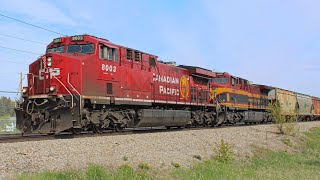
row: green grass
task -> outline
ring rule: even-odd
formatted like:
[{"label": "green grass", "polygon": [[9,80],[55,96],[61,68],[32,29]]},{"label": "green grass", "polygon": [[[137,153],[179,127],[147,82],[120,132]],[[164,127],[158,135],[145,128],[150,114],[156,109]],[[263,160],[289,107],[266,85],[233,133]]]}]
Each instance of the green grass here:
[{"label": "green grass", "polygon": [[257,156],[243,160],[218,161],[215,157],[210,160],[195,164],[195,166],[191,168],[187,168],[181,167],[177,168],[173,168],[172,172],[163,173],[156,170],[151,167],[146,169],[139,168],[136,170],[132,168],[130,164],[126,164],[114,171],[110,171],[100,166],[94,165],[89,166],[86,170],[82,171],[71,170],[60,172],[46,172],[30,175],[26,174],[19,177],[19,179],[46,179],[50,180],[71,179],[320,179],[320,129],[317,129],[307,134],[305,144],[299,147],[302,153],[296,154],[291,154],[284,152],[274,152],[261,148],[257,148]]},{"label": "green grass", "polygon": [[303,153],[299,154],[291,154],[284,152],[277,152],[265,151],[263,155],[240,161],[222,162],[215,160],[209,160],[196,165],[190,169],[185,168],[174,172],[174,177],[181,179],[320,179],[320,129],[307,134],[309,141],[302,147]]},{"label": "green grass", "polygon": [[25,174],[19,177],[19,179],[24,180],[30,180],[28,179],[37,180],[43,180],[41,179],[50,180],[68,180],[72,179],[81,180],[101,180],[122,179],[134,180],[137,179],[153,179],[152,175],[150,174],[146,171],[142,170],[138,171],[131,168],[129,164],[125,164],[116,170],[111,172],[107,170],[103,167],[98,165],[90,165],[87,169],[83,171],[71,170],[59,172],[44,172],[36,174],[31,175],[29,174]]}]

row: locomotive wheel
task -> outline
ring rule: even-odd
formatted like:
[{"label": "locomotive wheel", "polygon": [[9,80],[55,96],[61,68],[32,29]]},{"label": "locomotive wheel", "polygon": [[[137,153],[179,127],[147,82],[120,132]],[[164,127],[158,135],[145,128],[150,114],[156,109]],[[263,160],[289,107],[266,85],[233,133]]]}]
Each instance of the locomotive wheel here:
[{"label": "locomotive wheel", "polygon": [[71,128],[71,132],[74,134],[78,135],[81,134],[82,130],[81,128]]},{"label": "locomotive wheel", "polygon": [[116,124],[115,127],[114,127],[116,132],[121,132],[124,128],[123,126],[122,128],[120,124]]},{"label": "locomotive wheel", "polygon": [[101,126],[94,125],[94,133],[101,134],[103,132],[103,128],[99,127]]}]

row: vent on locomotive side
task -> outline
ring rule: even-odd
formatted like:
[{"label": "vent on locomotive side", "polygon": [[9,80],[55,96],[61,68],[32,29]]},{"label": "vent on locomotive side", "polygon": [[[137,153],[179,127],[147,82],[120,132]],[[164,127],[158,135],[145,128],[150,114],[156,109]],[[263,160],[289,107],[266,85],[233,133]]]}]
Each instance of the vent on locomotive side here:
[{"label": "vent on locomotive side", "polygon": [[134,51],[135,57],[135,61],[141,61],[141,53],[138,51]]},{"label": "vent on locomotive side", "polygon": [[176,62],[174,61],[168,61],[170,62],[165,62],[165,64],[173,66],[176,66]]},{"label": "vent on locomotive side", "polygon": [[132,60],[132,50],[131,49],[127,49],[127,58],[128,60]]},{"label": "vent on locomotive side", "polygon": [[149,58],[149,62],[150,66],[155,67],[156,65],[156,59],[154,57],[150,56]]},{"label": "vent on locomotive side", "polygon": [[113,94],[113,90],[112,83],[107,83],[107,94]]}]

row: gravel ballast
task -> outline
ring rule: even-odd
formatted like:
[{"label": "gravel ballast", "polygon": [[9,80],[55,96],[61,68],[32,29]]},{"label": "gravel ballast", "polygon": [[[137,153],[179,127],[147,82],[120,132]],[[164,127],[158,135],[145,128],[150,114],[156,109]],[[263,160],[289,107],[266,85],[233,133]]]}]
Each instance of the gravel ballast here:
[{"label": "gravel ballast", "polygon": [[[152,168],[159,168],[164,169],[172,167],[172,163],[178,163],[184,166],[190,166],[199,160],[193,157],[200,157],[203,159],[207,159],[214,154],[214,150],[221,139],[230,144],[237,157],[241,158],[252,155],[256,147],[263,147],[277,151],[294,151],[280,140],[284,138],[293,138],[277,134],[277,128],[272,124],[267,125],[245,126],[235,127],[217,128],[198,130],[185,130],[168,132],[133,134],[129,135],[109,136],[92,137],[69,139],[62,139],[48,140],[29,142],[5,143],[0,143],[0,179],[19,173],[26,172],[30,172],[51,171],[69,169],[80,169],[85,168],[90,164],[98,164],[110,168],[116,168],[126,163],[129,163],[135,166],[142,162],[146,162],[150,164]],[[302,122],[297,124],[300,133],[315,127],[320,127],[320,121],[313,122]]]}]

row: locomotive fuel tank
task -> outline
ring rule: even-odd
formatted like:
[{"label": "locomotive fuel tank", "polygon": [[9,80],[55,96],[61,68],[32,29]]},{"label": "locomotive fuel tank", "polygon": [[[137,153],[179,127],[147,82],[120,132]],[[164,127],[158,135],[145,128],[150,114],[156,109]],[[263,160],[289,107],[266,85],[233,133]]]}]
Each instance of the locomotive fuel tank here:
[{"label": "locomotive fuel tank", "polygon": [[139,117],[139,121],[135,123],[134,127],[149,127],[164,126],[171,127],[169,126],[179,127],[187,125],[191,120],[191,111],[185,110],[171,110],[151,109],[142,109],[140,112]]}]

